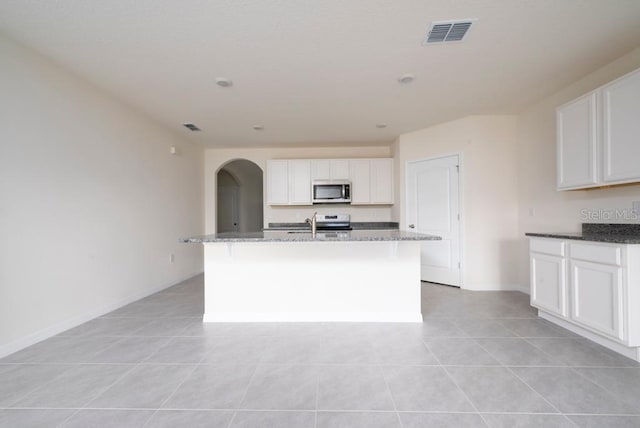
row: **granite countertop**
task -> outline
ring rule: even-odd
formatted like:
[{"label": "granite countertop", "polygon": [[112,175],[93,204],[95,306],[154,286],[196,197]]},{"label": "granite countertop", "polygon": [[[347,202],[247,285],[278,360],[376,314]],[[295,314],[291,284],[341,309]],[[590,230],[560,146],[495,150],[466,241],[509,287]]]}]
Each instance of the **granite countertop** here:
[{"label": "granite countertop", "polygon": [[396,230],[363,230],[318,232],[314,238],[307,228],[307,231],[297,230],[286,231],[276,230],[266,230],[262,232],[254,232],[244,233],[234,232],[222,233],[183,239],[180,242],[191,243],[226,242],[307,242],[330,241],[359,242],[374,241],[411,241],[440,240],[442,237],[431,235],[421,234]]},{"label": "granite countertop", "polygon": [[582,223],[582,232],[552,233],[526,233],[525,236],[548,238],[565,239],[598,242],[629,244],[640,244],[640,224],[606,224]]}]

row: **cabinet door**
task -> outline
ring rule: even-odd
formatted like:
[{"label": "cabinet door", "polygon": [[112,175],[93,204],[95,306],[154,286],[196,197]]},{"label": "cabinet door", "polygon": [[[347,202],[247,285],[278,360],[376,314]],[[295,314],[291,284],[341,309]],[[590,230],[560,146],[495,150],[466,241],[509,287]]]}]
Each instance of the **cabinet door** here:
[{"label": "cabinet door", "polygon": [[562,317],[567,317],[567,298],[566,275],[566,259],[562,257],[553,256],[535,253],[530,253],[530,259],[531,305]]},{"label": "cabinet door", "polygon": [[290,191],[289,204],[294,205],[312,205],[311,190],[311,160],[289,160],[289,175]]},{"label": "cabinet door", "polygon": [[311,160],[311,176],[312,180],[331,180],[332,160],[321,159]]},{"label": "cabinet door", "polygon": [[267,203],[270,205],[285,205],[289,203],[289,189],[288,166],[288,160],[271,160],[267,162]]},{"label": "cabinet door", "polygon": [[615,339],[624,340],[622,305],[623,293],[622,287],[623,283],[623,276],[621,267],[576,260],[571,260],[571,284],[572,304],[571,317],[575,322]]},{"label": "cabinet door", "polygon": [[597,157],[597,112],[596,108],[597,96],[595,91],[559,108],[556,113],[557,125],[557,186],[559,190],[594,186],[598,180]]},{"label": "cabinet door", "polygon": [[372,159],[370,165],[371,173],[370,200],[372,204],[393,204],[393,159]]},{"label": "cabinet door", "polygon": [[603,181],[607,183],[626,181],[640,181],[640,143],[638,139],[640,132],[640,70],[604,86],[602,90],[603,112]]},{"label": "cabinet door", "polygon": [[336,159],[330,161],[331,165],[331,179],[336,180],[347,180],[350,178],[349,173],[349,159]]},{"label": "cabinet door", "polygon": [[349,160],[350,180],[352,185],[351,192],[351,202],[353,205],[362,204],[370,204],[370,160]]}]

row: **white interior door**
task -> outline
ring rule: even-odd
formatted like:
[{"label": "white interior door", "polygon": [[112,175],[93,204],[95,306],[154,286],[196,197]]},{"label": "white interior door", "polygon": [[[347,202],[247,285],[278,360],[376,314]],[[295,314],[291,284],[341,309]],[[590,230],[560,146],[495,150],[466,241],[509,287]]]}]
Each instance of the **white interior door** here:
[{"label": "white interior door", "polygon": [[217,233],[228,232],[237,232],[239,228],[238,226],[239,220],[239,187],[233,186],[222,186],[218,188],[217,227]]},{"label": "white interior door", "polygon": [[442,241],[424,241],[421,245],[421,279],[425,281],[460,286],[461,275],[460,268],[460,234],[459,155],[454,155],[435,159],[409,162],[407,170],[407,224],[410,231],[435,235],[442,237]]}]

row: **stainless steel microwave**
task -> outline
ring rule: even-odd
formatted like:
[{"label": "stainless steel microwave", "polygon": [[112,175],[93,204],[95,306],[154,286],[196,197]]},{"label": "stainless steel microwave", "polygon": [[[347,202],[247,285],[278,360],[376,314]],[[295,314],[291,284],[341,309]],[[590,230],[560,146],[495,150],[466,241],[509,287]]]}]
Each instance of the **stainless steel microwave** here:
[{"label": "stainless steel microwave", "polygon": [[312,201],[314,204],[335,203],[351,203],[351,183],[348,181],[341,181],[317,180],[312,182]]}]

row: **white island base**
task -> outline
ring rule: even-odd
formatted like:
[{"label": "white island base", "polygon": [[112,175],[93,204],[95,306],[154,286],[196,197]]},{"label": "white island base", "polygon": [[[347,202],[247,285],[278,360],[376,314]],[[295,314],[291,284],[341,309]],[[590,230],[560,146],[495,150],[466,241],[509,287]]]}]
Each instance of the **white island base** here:
[{"label": "white island base", "polygon": [[324,242],[204,242],[205,270],[205,306],[203,322],[421,322],[420,241]]}]

